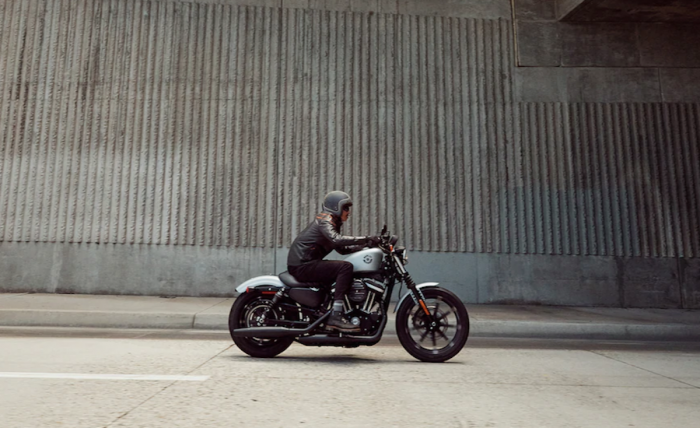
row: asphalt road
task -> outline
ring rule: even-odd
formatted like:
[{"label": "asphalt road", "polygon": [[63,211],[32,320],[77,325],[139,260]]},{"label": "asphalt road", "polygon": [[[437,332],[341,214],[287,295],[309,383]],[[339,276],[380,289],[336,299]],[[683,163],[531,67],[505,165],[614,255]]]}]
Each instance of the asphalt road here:
[{"label": "asphalt road", "polygon": [[700,343],[570,341],[473,339],[455,359],[443,364],[418,363],[391,339],[371,348],[308,348],[296,344],[276,359],[262,360],[244,356],[223,334],[170,331],[20,329],[0,329],[0,427],[212,427],[235,426],[258,427],[415,426],[465,427],[695,427],[700,419]]}]

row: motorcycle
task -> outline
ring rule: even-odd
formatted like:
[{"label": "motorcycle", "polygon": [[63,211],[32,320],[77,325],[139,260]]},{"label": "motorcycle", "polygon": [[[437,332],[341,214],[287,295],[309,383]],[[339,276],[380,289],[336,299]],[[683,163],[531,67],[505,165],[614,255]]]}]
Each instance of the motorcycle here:
[{"label": "motorcycle", "polygon": [[253,357],[270,358],[282,353],[295,341],[306,346],[334,346],[350,348],[375,345],[379,342],[387,324],[392,293],[397,283],[406,285],[407,291],[396,304],[396,330],[400,343],[409,354],[419,360],[427,362],[444,362],[456,356],[466,344],[469,334],[469,318],[466,308],[456,295],[432,282],[416,284],[405,268],[408,260],[406,247],[396,246],[399,237],[389,234],[385,225],[380,235],[381,241],[376,247],[364,249],[348,256],[345,260],[353,264],[354,270],[352,286],[344,298],[344,316],[360,329],[360,333],[342,333],[329,330],[324,323],[329,317],[334,295],[333,284],[298,282],[289,272],[252,278],[236,288],[239,294],[231,309],[228,320],[231,337],[240,350]]}]

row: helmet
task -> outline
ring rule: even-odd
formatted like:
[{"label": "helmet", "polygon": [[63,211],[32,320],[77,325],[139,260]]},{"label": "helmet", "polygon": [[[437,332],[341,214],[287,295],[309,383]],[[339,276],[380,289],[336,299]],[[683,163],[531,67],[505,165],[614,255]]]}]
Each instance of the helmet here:
[{"label": "helmet", "polygon": [[341,216],[343,210],[347,205],[347,207],[352,206],[352,201],[350,197],[347,193],[340,191],[332,191],[325,196],[323,203],[323,211],[328,212],[332,214],[337,216]]}]

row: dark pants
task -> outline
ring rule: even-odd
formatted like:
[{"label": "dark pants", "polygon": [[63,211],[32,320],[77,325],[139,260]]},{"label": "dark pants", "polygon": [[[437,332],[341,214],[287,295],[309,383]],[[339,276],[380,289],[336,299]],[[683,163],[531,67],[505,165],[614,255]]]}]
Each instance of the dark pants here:
[{"label": "dark pants", "polygon": [[288,272],[301,282],[318,282],[329,283],[336,282],[334,300],[342,300],[344,296],[351,286],[353,274],[353,264],[343,261],[332,261],[322,260],[306,263],[299,266],[288,266]]}]

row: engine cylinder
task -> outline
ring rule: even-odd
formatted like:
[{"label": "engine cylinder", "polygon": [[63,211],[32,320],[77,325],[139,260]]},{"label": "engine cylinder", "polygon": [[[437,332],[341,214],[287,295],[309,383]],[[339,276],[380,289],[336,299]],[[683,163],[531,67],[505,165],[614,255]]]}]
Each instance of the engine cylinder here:
[{"label": "engine cylinder", "polygon": [[354,303],[362,303],[366,299],[368,290],[362,281],[358,279],[353,281],[350,289],[347,294],[349,300]]}]

